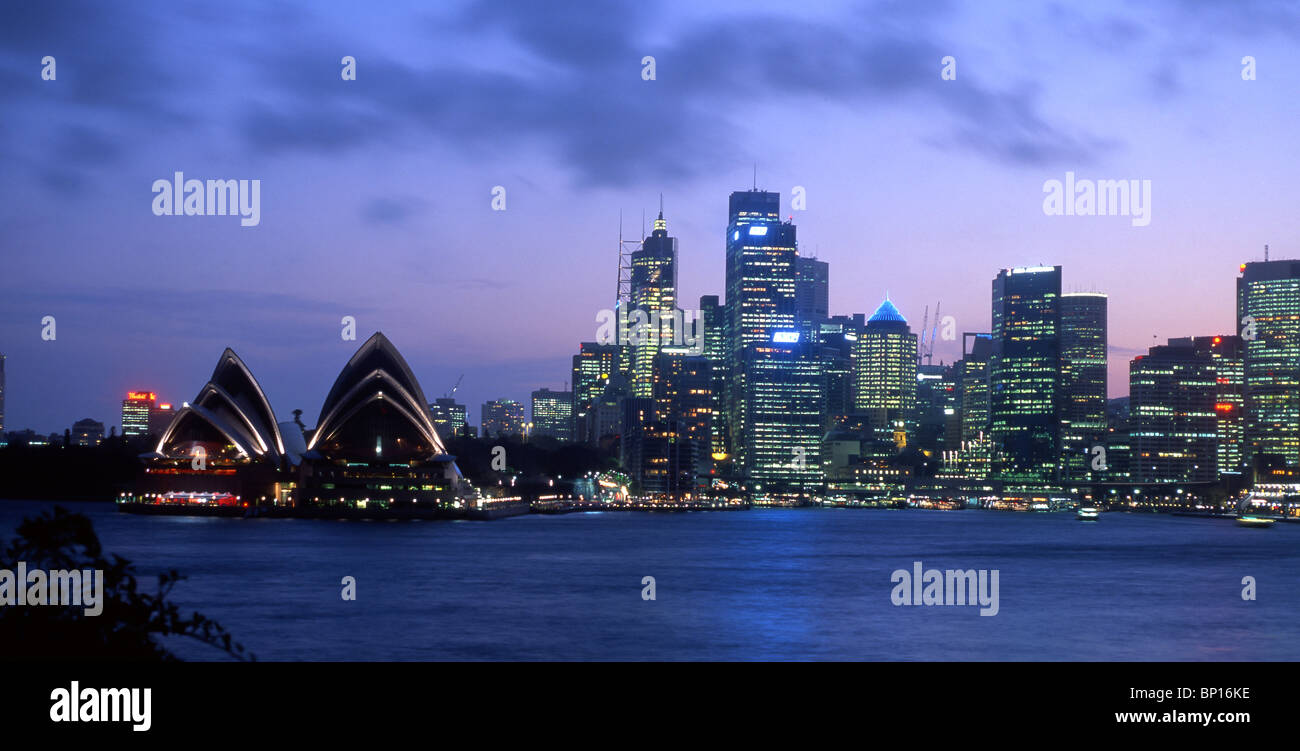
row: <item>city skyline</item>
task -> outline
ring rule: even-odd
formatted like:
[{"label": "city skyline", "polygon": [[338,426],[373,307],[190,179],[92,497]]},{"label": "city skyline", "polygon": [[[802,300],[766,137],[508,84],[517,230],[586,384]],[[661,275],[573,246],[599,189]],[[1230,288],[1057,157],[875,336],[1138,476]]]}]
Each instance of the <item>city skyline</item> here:
[{"label": "city skyline", "polygon": [[[801,19],[781,4],[613,6],[599,19],[565,6],[497,13],[470,2],[438,12],[394,5],[352,27],[336,5],[246,9],[252,24],[217,15],[53,5],[21,9],[0,36],[4,90],[16,107],[0,148],[12,168],[0,176],[0,223],[8,240],[0,280],[0,349],[8,358],[6,428],[59,432],[86,416],[113,425],[122,395],[143,387],[179,404],[207,374],[211,350],[230,345],[258,371],[279,415],[290,413],[330,384],[303,362],[331,361],[356,346],[337,337],[342,316],[355,316],[359,335],[384,330],[404,349],[434,399],[467,374],[457,397],[473,410],[490,399],[526,400],[535,388],[562,389],[577,342],[595,339],[594,312],[611,305],[619,215],[627,236],[641,236],[640,213],[652,218],[660,194],[678,246],[682,302],[724,293],[723,196],[753,184],[779,192],[800,230],[800,251],[830,263],[830,314],[870,313],[886,292],[913,324],[940,300],[962,331],[988,331],[988,306],[980,287],[1002,267],[1062,264],[1064,292],[1100,290],[1110,298],[1110,397],[1125,392],[1128,360],[1168,338],[1234,333],[1234,270],[1272,246],[1272,258],[1295,258],[1300,227],[1286,185],[1298,150],[1285,125],[1295,119],[1296,11],[1267,3],[1224,9],[1170,2],[1121,12],[1119,4],[974,12],[956,5],[834,7]],[[264,206],[256,228],[229,217],[157,217],[150,212],[152,182],[180,171],[198,178],[261,179]],[[1125,217],[1051,217],[1042,212],[1044,182],[1067,176],[1152,180],[1151,223],[1137,227]],[[169,62],[200,36],[231,62],[227,76],[175,74]],[[810,38],[840,45],[842,61],[771,56],[784,46],[807,49]],[[289,16],[304,33],[289,42],[256,32],[256,22]],[[1207,40],[1197,52],[1158,53],[1191,30]],[[357,56],[357,80],[339,81],[341,56]],[[959,343],[939,341],[935,361],[959,358]],[[40,59],[58,58],[58,79],[42,81]],[[41,319],[57,318],[57,340],[41,340]],[[493,212],[492,188],[507,188],[507,210]],[[1245,55],[1259,60],[1258,78],[1242,78]],[[807,209],[788,207],[794,186],[805,189]],[[939,77],[946,55],[957,60],[955,81]],[[844,34],[864,13],[873,20],[859,36]],[[643,56],[656,57],[656,78],[642,79]],[[458,40],[441,54],[426,51],[446,34]]]}]

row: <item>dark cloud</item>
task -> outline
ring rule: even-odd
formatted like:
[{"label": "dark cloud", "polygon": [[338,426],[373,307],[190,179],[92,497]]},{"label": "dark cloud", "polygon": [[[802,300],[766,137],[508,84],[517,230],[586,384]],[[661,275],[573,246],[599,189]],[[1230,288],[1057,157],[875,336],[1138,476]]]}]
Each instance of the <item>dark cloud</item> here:
[{"label": "dark cloud", "polygon": [[[699,23],[658,43],[641,42],[653,19],[638,2],[613,2],[594,14],[585,3],[524,3],[505,8],[498,2],[470,4],[443,29],[483,43],[481,58],[448,60],[424,68],[375,53],[358,59],[358,81],[341,82],[331,59],[338,45],[273,49],[256,62],[276,92],[276,107],[254,106],[242,115],[242,133],[260,154],[304,150],[332,153],[434,134],[476,154],[492,154],[541,145],[570,168],[579,184],[623,186],[637,179],[672,183],[743,160],[746,130],[762,128],[746,116],[764,107],[835,103],[868,114],[874,109],[918,104],[946,115],[935,124],[939,143],[1009,164],[1087,163],[1112,141],[1068,130],[1039,111],[1032,87],[995,91],[967,73],[957,85],[939,81],[938,70],[946,45],[924,38],[932,20],[910,5],[876,4],[842,23],[801,21],[769,14],[730,16]],[[512,67],[490,66],[506,49],[526,53]],[[656,57],[656,81],[641,80],[641,58]]]}]

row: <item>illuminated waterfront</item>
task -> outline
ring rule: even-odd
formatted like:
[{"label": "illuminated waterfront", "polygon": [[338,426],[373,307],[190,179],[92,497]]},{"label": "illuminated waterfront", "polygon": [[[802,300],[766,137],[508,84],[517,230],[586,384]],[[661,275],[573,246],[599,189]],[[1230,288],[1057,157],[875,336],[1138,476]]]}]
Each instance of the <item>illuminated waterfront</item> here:
[{"label": "illuminated waterfront", "polygon": [[[538,659],[1209,660],[1300,660],[1300,627],[1293,614],[1300,597],[1300,524],[1280,523],[1267,530],[1246,529],[1224,520],[1106,512],[1098,523],[1081,523],[1068,513],[1036,514],[874,509],[761,509],[733,512],[531,514],[493,522],[366,522],[142,516],[114,513],[110,504],[69,504],[91,515],[107,551],[131,559],[146,576],[173,566],[190,577],[173,592],[178,603],[221,621],[262,660]],[[903,608],[890,605],[890,572],[920,560],[939,568],[1000,570],[1001,606],[996,618],[960,608]],[[0,520],[7,538],[15,522],[46,504],[2,502]],[[357,577],[358,602],[341,601],[339,583],[343,576]],[[1240,597],[1242,576],[1256,577],[1259,599],[1249,603]],[[644,576],[656,577],[657,600],[640,598]],[[185,655],[200,658],[208,654],[182,644]]]}]

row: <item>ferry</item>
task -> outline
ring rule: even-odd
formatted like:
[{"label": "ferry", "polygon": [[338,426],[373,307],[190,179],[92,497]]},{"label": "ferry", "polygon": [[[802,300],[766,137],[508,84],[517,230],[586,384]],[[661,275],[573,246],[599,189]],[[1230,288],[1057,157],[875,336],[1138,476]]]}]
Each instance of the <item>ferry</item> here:
[{"label": "ferry", "polygon": [[1096,521],[1099,519],[1100,509],[1093,506],[1079,506],[1076,511],[1076,519],[1083,521]]},{"label": "ferry", "polygon": [[1244,515],[1237,518],[1238,525],[1254,528],[1267,528],[1271,526],[1275,523],[1275,519],[1251,515]]}]

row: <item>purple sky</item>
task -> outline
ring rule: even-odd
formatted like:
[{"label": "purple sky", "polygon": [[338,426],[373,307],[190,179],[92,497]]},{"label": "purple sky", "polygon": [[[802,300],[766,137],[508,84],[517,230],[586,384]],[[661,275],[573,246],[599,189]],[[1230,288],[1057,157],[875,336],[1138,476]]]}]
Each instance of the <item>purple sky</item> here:
[{"label": "purple sky", "polygon": [[[1300,225],[1293,174],[1300,159],[1300,11],[1282,2],[1089,4],[894,3],[686,2],[521,3],[211,3],[26,3],[6,10],[0,41],[0,347],[8,359],[6,427],[59,431],[86,416],[115,426],[125,390],[141,387],[177,403],[194,397],[226,345],[235,348],[258,377],[283,421],[298,407],[311,425],[339,368],[371,331],[383,330],[406,355],[431,400],[466,374],[458,394],[475,422],[482,401],[563,386],[578,342],[595,338],[595,313],[612,302],[619,211],[631,237],[664,195],[669,231],[680,239],[681,300],[722,293],[727,195],[752,183],[781,193],[784,214],[795,185],[807,189],[807,211],[794,212],[802,251],[830,262],[832,313],[871,312],[887,291],[915,327],[937,300],[962,330],[988,331],[990,281],[1003,266],[1063,264],[1066,290],[1100,290],[1110,294],[1111,394],[1127,393],[1127,361],[1158,338],[1231,332],[1236,267],[1271,245],[1274,258],[1298,256]],[[151,213],[153,181],[181,170],[189,177],[261,179],[261,225],[243,229],[237,217],[157,217]],[[1081,178],[1152,180],[1152,223],[1135,228],[1126,217],[1045,216],[1042,184],[1069,171]],[[339,320],[357,317],[358,341],[341,341]],[[957,58],[957,81],[940,80],[940,57]],[[357,57],[357,81],[339,79],[343,55]],[[55,315],[58,339],[42,342],[40,320]],[[1258,80],[1243,82],[1241,58],[1255,56]],[[507,188],[507,211],[490,210],[495,185]],[[40,79],[45,54],[57,58],[57,80]],[[656,56],[656,81],[640,78],[644,55]],[[953,360],[955,344],[939,341],[935,359]]]}]

